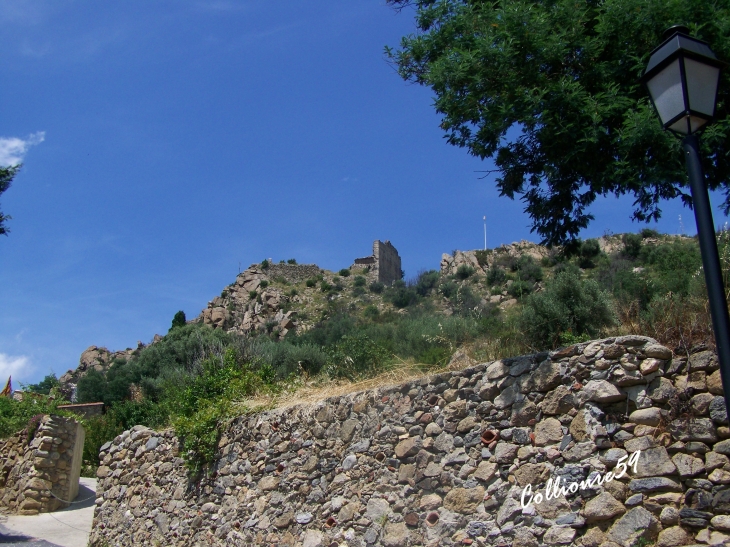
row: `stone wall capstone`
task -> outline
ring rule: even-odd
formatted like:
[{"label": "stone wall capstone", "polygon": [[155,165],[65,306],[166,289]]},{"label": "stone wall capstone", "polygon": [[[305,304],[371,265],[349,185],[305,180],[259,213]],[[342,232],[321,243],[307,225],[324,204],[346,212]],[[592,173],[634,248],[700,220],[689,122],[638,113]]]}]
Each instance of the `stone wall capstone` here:
[{"label": "stone wall capstone", "polygon": [[[583,343],[556,351],[507,359],[322,401],[238,417],[223,431],[215,462],[207,477],[196,481],[188,479],[178,440],[171,431],[158,432],[138,426],[102,446],[95,514],[90,546],[163,545],[274,545],[298,547],[373,546],[393,547],[463,545],[526,547],[572,545],[587,547],[627,547],[654,542],[657,547],[730,542],[730,436],[715,354],[704,350],[681,359],[651,338],[631,335]],[[556,483],[565,490],[544,495]]]},{"label": "stone wall capstone", "polygon": [[0,507],[10,512],[25,515],[54,511],[69,505],[62,500],[73,501],[78,494],[85,432],[83,426],[72,418],[45,415],[41,419],[38,428],[29,444],[27,431],[22,431],[0,442],[0,458],[2,458],[2,474],[0,478]]}]

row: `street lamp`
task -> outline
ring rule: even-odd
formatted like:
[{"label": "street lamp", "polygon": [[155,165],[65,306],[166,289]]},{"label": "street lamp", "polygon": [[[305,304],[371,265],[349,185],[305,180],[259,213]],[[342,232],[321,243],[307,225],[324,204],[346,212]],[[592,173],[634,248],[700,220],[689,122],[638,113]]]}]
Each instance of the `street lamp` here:
[{"label": "street lamp", "polygon": [[714,120],[720,71],[726,64],[717,59],[707,43],[689,36],[689,30],[683,26],[676,26],[667,30],[664,35],[665,41],[653,51],[642,80],[648,88],[652,102],[661,120],[663,127],[683,137],[682,143],[685,155],[705,277],[726,405],[730,407],[730,321],[721,270],[710,203],[699,156],[699,144],[697,133]]}]

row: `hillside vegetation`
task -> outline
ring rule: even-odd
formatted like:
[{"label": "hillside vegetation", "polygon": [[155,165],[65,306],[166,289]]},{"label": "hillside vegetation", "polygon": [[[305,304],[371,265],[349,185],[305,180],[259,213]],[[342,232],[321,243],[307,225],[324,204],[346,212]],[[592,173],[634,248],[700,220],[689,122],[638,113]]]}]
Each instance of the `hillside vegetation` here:
[{"label": "hillside vegetation", "polygon": [[[694,238],[661,235],[650,229],[637,233],[580,242],[568,249],[547,249],[531,246],[528,252],[516,252],[516,246],[466,253],[454,252],[441,271],[428,270],[388,287],[346,270],[327,272],[295,284],[275,277],[260,284],[281,294],[281,312],[297,318],[297,327],[283,334],[272,321],[247,334],[240,334],[237,323],[225,330],[175,316],[168,335],[99,371],[92,368],[78,381],[78,402],[104,401],[108,410],[104,416],[87,421],[85,457],[91,472],[98,463],[99,447],[136,423],[158,428],[172,425],[184,443],[191,470],[203,470],[215,451],[221,423],[251,408],[253,398],[265,396],[269,401],[307,386],[362,379],[401,367],[411,367],[424,372],[445,367],[459,347],[478,362],[554,348],[606,335],[635,333],[651,336],[681,355],[713,344],[699,249]],[[723,231],[717,235],[726,274],[730,271],[730,237]],[[55,378],[48,378],[31,390],[48,392]],[[247,296],[252,302],[261,301],[261,288]],[[242,316],[229,301],[231,317]]]}]

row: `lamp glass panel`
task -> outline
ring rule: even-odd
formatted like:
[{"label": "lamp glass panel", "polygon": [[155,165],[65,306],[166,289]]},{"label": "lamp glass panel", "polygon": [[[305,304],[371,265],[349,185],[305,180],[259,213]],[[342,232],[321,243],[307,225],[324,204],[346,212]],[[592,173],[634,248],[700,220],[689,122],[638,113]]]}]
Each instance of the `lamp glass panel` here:
[{"label": "lamp glass panel", "polygon": [[647,81],[647,85],[653,101],[661,119],[663,126],[673,118],[686,111],[683,94],[679,60],[678,58]]},{"label": "lamp glass panel", "polygon": [[684,116],[667,128],[670,130],[684,135],[691,134],[696,132],[707,123],[707,120],[696,116]]},{"label": "lamp glass panel", "polygon": [[689,101],[691,110],[704,114],[709,117],[713,117],[715,110],[715,102],[718,83],[719,79],[720,69],[688,58],[684,59]]}]

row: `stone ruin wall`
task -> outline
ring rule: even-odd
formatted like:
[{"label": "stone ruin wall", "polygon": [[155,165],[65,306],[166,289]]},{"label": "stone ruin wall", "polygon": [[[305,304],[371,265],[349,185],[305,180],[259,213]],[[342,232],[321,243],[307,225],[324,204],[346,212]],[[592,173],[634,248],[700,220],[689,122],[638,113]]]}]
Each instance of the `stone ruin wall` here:
[{"label": "stone ruin wall", "polygon": [[[401,259],[395,247],[388,241],[383,242],[376,240],[373,244],[373,253],[370,257],[356,258],[350,269],[355,273],[359,275],[365,275],[372,281],[377,281],[389,285],[402,278]],[[363,270],[369,269],[367,273]]]},{"label": "stone ruin wall", "polygon": [[311,278],[315,278],[323,272],[316,264],[299,264],[277,263],[271,263],[268,268],[262,271],[270,280],[275,278],[280,277],[291,283],[300,283]]},{"label": "stone ruin wall", "polygon": [[[400,384],[237,418],[223,432],[214,464],[205,479],[189,481],[178,441],[171,431],[157,432],[138,426],[103,446],[91,546],[174,545],[333,547],[393,547],[459,545],[515,547],[560,546],[607,547],[703,545],[730,542],[730,437],[715,354],[705,351],[674,360],[670,350],[645,337],[625,336],[581,344],[560,350],[487,363]],[[636,471],[588,490],[521,507],[520,495],[527,484],[540,493],[548,480],[560,477],[564,484],[601,478],[640,449]]]},{"label": "stone ruin wall", "polygon": [[85,433],[83,426],[72,418],[45,415],[42,419],[32,440],[29,444],[26,430],[0,442],[0,457],[2,461],[2,475],[0,475],[0,507],[9,512],[24,515],[31,515],[43,512],[50,512],[70,505],[60,500],[73,501],[78,494]]},{"label": "stone ruin wall", "polygon": [[373,254],[377,260],[374,268],[377,273],[377,280],[389,286],[393,282],[402,278],[401,259],[395,247],[388,241],[383,242],[376,240],[373,245]]}]

